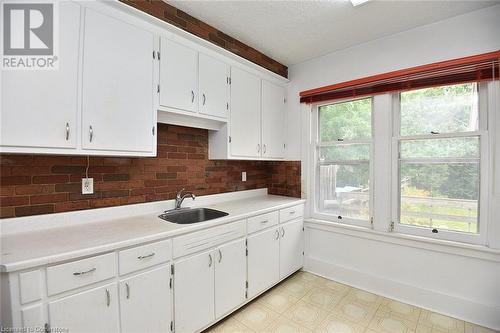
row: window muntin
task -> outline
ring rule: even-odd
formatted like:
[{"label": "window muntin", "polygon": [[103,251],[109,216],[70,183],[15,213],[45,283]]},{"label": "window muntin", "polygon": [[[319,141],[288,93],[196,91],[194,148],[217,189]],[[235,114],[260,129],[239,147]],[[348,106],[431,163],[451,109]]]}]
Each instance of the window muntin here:
[{"label": "window muntin", "polygon": [[400,93],[400,108],[398,148],[399,187],[399,224],[426,229],[436,234],[442,232],[459,232],[467,234],[479,234],[479,217],[481,134],[479,130],[479,109],[478,86],[475,82],[467,84],[429,88]]},{"label": "window muntin", "polygon": [[400,134],[404,136],[419,135],[435,133],[446,133],[469,132],[478,130],[478,88],[477,83],[462,84],[429,88],[414,90],[400,93]]},{"label": "window muntin", "polygon": [[317,199],[316,211],[321,214],[329,216],[333,219],[344,222],[359,220],[369,221],[371,200],[370,185],[370,166],[372,123],[372,97],[356,100],[342,102],[318,107],[318,142],[316,146],[317,156]]}]

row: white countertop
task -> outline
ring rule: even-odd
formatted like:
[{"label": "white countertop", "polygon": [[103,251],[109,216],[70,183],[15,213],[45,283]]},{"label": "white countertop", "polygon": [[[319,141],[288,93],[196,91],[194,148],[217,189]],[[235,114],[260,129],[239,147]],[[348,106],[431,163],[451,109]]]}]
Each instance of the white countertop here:
[{"label": "white countertop", "polygon": [[[0,271],[5,272],[20,270],[42,265],[47,265],[59,262],[97,254],[147,242],[170,237],[227,223],[255,215],[305,202],[301,199],[263,194],[244,197],[236,195],[237,200],[230,200],[227,194],[223,197],[228,201],[214,200],[214,204],[205,204],[210,201],[204,200],[204,206],[230,213],[228,216],[204,222],[184,225],[171,223],[163,220],[157,216],[162,212],[157,210],[143,215],[141,209],[137,209],[141,214],[128,217],[112,218],[113,209],[107,209],[105,214],[107,218],[81,223],[68,223],[61,225],[2,233],[1,240],[1,258]],[[75,218],[82,215],[86,211],[74,212]],[[71,219],[71,213],[66,213],[65,220]],[[46,222],[51,215],[42,217]],[[134,205],[138,207],[146,204]]]}]

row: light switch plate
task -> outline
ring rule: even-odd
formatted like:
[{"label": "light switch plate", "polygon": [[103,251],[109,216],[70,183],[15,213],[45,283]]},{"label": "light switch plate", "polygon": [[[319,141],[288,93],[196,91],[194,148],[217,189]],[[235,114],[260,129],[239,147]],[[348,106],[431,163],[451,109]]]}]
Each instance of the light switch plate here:
[{"label": "light switch plate", "polygon": [[92,194],[94,193],[94,189],[93,178],[82,178],[82,194]]},{"label": "light switch plate", "polygon": [[242,173],[242,181],[245,182],[247,181],[247,174],[244,170]]}]

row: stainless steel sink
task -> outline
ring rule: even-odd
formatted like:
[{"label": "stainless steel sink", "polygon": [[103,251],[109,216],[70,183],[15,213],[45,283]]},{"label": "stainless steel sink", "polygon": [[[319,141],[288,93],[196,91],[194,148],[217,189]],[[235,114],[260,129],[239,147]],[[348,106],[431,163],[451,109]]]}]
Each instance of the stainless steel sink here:
[{"label": "stainless steel sink", "polygon": [[207,221],[210,220],[226,216],[228,215],[228,213],[212,209],[206,208],[193,208],[195,209],[188,208],[183,209],[179,209],[168,211],[158,217],[164,220],[175,223],[180,224],[189,224]]}]

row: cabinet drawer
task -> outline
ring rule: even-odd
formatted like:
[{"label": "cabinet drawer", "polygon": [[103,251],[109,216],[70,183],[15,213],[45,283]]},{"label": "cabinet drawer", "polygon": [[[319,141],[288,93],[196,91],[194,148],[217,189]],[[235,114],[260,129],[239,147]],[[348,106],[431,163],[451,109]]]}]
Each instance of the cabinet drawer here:
[{"label": "cabinet drawer", "polygon": [[245,236],[245,229],[246,225],[244,220],[239,221],[220,226],[215,227],[181,236],[177,237],[173,239],[173,257],[176,258],[201,251],[221,244],[234,239]]},{"label": "cabinet drawer", "polygon": [[122,275],[145,268],[169,261],[172,256],[172,251],[171,240],[165,240],[163,241],[157,242],[124,250],[119,252],[119,274]]},{"label": "cabinet drawer", "polygon": [[278,224],[279,214],[280,213],[277,211],[269,213],[260,215],[248,218],[247,221],[247,231],[249,234]]},{"label": "cabinet drawer", "polygon": [[280,210],[280,223],[281,223],[300,217],[302,217],[304,212],[304,206],[303,204],[299,204],[291,207]]},{"label": "cabinet drawer", "polygon": [[47,281],[48,295],[52,295],[69,290],[101,281],[114,277],[116,274],[116,267],[115,252],[107,254],[76,261],[47,268]]}]

